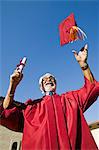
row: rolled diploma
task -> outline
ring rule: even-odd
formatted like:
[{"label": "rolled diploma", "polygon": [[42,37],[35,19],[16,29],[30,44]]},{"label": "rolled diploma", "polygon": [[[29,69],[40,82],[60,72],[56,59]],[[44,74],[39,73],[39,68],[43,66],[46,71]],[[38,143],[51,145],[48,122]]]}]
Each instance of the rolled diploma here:
[{"label": "rolled diploma", "polygon": [[22,63],[18,66],[17,70],[20,72],[22,72],[23,69],[26,63],[27,59],[28,58],[24,57],[21,62]]}]

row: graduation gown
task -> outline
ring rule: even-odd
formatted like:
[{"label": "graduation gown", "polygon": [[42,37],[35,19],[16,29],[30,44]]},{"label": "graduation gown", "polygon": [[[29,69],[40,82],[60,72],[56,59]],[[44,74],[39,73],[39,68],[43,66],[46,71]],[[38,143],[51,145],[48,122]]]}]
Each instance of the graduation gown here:
[{"label": "graduation gown", "polygon": [[93,83],[92,83],[87,79],[85,77],[85,82],[84,86],[80,89],[75,91],[71,91],[61,94],[62,95],[55,94],[51,96],[49,95],[45,96],[40,99],[32,101],[30,98],[26,103],[22,104],[17,102],[13,102],[9,108],[4,110],[1,104],[1,115],[0,124],[5,126],[12,130],[16,131],[20,132],[19,131],[23,132],[22,143],[22,150],[96,150],[98,149],[93,138],[93,137],[87,124],[83,114],[95,101],[99,95],[99,83],[95,79]]}]

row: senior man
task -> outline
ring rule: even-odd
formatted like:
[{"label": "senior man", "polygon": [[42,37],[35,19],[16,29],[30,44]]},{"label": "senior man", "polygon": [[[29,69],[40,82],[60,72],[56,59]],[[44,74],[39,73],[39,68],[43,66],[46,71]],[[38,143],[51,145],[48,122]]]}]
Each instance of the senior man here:
[{"label": "senior man", "polygon": [[19,102],[13,101],[14,97],[15,89],[22,79],[23,75],[16,70],[14,72],[11,76],[10,80],[10,84],[5,98],[3,102],[1,110],[2,110],[1,117],[1,124],[15,131],[23,131],[22,146],[22,150],[79,150],[94,150],[98,149],[92,136],[83,114],[95,101],[99,95],[99,83],[94,78],[91,72],[87,62],[87,53],[88,55],[87,44],[79,52],[73,51],[74,55],[80,66],[84,75],[85,83],[81,89],[64,93],[59,96],[56,92],[56,87],[57,85],[55,77],[51,73],[47,73],[40,78],[39,82],[41,91],[44,93],[43,97],[34,101],[30,99],[27,102],[23,104]]}]

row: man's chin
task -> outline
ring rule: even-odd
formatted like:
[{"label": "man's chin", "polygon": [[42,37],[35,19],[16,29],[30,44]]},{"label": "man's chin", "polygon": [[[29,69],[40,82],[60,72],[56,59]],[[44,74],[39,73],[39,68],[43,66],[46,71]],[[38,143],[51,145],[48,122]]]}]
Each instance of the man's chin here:
[{"label": "man's chin", "polygon": [[45,91],[48,92],[53,92],[55,90],[52,88],[46,88]]},{"label": "man's chin", "polygon": [[52,92],[54,90],[50,89],[45,89],[46,92]]}]

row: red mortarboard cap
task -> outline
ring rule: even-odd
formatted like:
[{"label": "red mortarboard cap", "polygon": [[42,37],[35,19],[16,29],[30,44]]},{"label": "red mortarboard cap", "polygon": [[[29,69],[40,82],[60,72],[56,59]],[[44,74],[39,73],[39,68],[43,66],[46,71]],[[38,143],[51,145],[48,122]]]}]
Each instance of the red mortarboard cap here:
[{"label": "red mortarboard cap", "polygon": [[76,22],[74,18],[74,14],[72,12],[66,19],[61,22],[59,26],[60,38],[60,44],[61,46],[68,43],[72,41],[72,39],[70,37],[70,30],[72,26],[76,26]]}]

